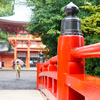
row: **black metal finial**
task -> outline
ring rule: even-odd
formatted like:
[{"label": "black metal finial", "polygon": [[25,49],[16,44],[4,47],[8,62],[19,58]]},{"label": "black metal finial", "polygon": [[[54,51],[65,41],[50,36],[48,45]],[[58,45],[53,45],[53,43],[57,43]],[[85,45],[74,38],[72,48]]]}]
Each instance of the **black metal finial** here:
[{"label": "black metal finial", "polygon": [[44,61],[43,53],[41,52],[40,51],[38,61],[39,63],[43,63]]},{"label": "black metal finial", "polygon": [[79,10],[79,9],[74,3],[70,2],[69,4],[65,6],[64,11],[64,12],[66,16],[70,15],[75,16],[78,14]]},{"label": "black metal finial", "polygon": [[69,4],[65,6],[64,11],[64,12],[66,16],[62,21],[61,24],[61,35],[81,35],[82,34],[81,29],[81,23],[80,19],[76,17],[77,13],[78,15],[79,9],[76,5],[71,2]]}]

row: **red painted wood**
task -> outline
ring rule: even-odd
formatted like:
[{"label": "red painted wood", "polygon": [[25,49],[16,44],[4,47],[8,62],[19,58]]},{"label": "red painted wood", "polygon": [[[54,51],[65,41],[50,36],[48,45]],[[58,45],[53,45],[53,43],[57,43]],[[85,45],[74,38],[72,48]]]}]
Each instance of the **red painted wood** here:
[{"label": "red painted wood", "polygon": [[[82,36],[76,35],[63,35],[59,37],[58,44],[58,63],[57,76],[58,74],[57,81],[57,100],[69,100],[69,91],[70,93],[69,88],[68,86],[65,86],[65,82],[64,73],[69,73],[67,74],[76,73],[76,71],[80,73],[81,70],[81,73],[84,73],[85,69],[84,64],[84,59],[80,59],[76,60],[71,57],[70,55],[70,51],[75,48],[78,47],[84,46],[84,38]],[[71,67],[71,63],[70,65],[71,62],[76,62],[76,61],[80,62],[76,64],[80,67],[80,69],[76,68],[78,69],[74,70],[73,69],[74,63]],[[83,67],[79,66],[82,65],[79,63],[83,63]],[[78,100],[82,100],[81,99],[83,100],[84,97],[83,97]],[[76,65],[75,67],[77,67]],[[79,96],[80,98],[80,95]]]},{"label": "red painted wood", "polygon": [[[100,78],[91,76],[89,75],[85,75],[85,63],[84,58],[87,57],[99,57],[100,53],[100,43],[92,45],[86,46],[84,46],[84,39],[82,36],[74,35],[62,35],[64,36],[60,36],[58,42],[58,55],[48,60],[47,62],[43,63],[43,66],[39,68],[41,69],[41,70],[38,76],[39,82],[39,84],[38,85],[40,90],[47,96],[49,100],[85,100],[85,98],[88,98],[90,100],[99,100],[100,90]],[[57,66],[56,64],[57,62]]]},{"label": "red painted wood", "polygon": [[44,76],[44,86],[47,87],[47,76]]},{"label": "red painted wood", "polygon": [[29,23],[24,23],[20,22],[22,23],[10,22],[5,22],[4,20],[0,20],[0,26],[4,32],[9,32],[11,35],[13,33],[17,34],[18,32],[23,30],[23,29],[27,31],[24,26],[25,25]]},{"label": "red painted wood", "polygon": [[39,73],[41,72],[41,68],[43,65],[43,63],[37,63],[37,91],[39,88],[39,80],[40,82],[39,77]]},{"label": "red painted wood", "polygon": [[57,93],[57,80],[53,79],[52,80],[52,93]]},{"label": "red painted wood", "polygon": [[39,78],[41,76],[45,76],[50,77],[57,80],[57,72],[51,71],[43,71],[45,72],[41,72],[39,75]]},{"label": "red painted wood", "polygon": [[[66,85],[68,85],[68,86],[76,91],[90,100],[99,100],[100,99],[99,94],[100,96],[100,78],[88,75],[82,74],[73,74],[71,75],[65,74],[66,80]],[[72,98],[71,100],[73,100]],[[81,100],[80,98],[79,100]]]},{"label": "red painted wood", "polygon": [[52,78],[50,77],[47,78],[48,83],[47,84],[47,89],[48,87],[51,91],[52,89]]},{"label": "red painted wood", "polygon": [[76,58],[87,58],[100,57],[100,43],[96,43],[98,44],[94,44],[86,46],[80,48],[76,48],[76,49],[71,51],[71,55]]},{"label": "red painted wood", "polygon": [[[3,60],[4,62],[4,68],[12,68],[13,63],[11,62],[14,61],[14,57],[13,54],[8,54],[10,55],[6,54],[1,54],[1,63],[2,63]],[[3,64],[1,64],[1,65],[2,65]]]},{"label": "red painted wood", "polygon": [[55,93],[56,94],[50,93],[52,92],[48,90],[50,89],[44,87],[43,85],[39,84],[39,88],[46,96],[49,100],[57,100],[57,94]]}]

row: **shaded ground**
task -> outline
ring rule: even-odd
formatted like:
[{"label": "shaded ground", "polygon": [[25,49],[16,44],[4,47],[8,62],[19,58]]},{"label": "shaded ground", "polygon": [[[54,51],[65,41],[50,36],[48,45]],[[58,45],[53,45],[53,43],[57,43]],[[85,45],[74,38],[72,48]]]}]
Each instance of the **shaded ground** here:
[{"label": "shaded ground", "polygon": [[21,71],[21,78],[17,80],[16,79],[16,71],[0,71],[0,90],[25,90],[23,89],[29,90],[30,89],[31,90],[36,89],[36,71]]},{"label": "shaded ground", "polygon": [[3,100],[47,100],[44,98],[43,97],[39,91],[37,90],[0,90],[0,99]]}]

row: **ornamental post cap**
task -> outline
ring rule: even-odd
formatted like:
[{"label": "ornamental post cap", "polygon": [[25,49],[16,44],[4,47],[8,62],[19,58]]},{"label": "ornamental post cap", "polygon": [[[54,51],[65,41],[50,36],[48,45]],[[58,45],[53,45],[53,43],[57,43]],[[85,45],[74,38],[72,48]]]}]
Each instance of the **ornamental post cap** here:
[{"label": "ornamental post cap", "polygon": [[40,51],[39,56],[43,56],[43,53],[41,52]]},{"label": "ornamental post cap", "polygon": [[64,10],[64,14],[67,16],[70,15],[74,16],[78,14],[79,10],[79,8],[72,2],[69,3],[69,4],[65,6]]}]

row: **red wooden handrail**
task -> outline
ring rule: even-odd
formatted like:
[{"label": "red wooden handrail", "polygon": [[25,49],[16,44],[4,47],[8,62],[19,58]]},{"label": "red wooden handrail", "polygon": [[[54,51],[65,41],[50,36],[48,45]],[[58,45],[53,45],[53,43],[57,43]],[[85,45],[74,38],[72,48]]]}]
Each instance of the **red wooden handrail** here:
[{"label": "red wooden handrail", "polygon": [[55,56],[53,57],[43,64],[47,66],[51,63],[52,64],[56,64],[57,60],[57,56]]},{"label": "red wooden handrail", "polygon": [[[95,44],[86,46],[84,46],[84,38],[81,36],[69,35],[59,36],[58,47],[58,55],[54,57],[53,57],[46,62],[44,63],[38,63],[37,66],[37,89],[40,89],[46,95],[49,100],[85,100],[85,98],[88,98],[90,100],[99,100],[100,90],[100,78],[88,75],[85,75],[85,69],[84,58],[93,57],[100,57],[100,43]],[[71,45],[70,43],[71,40]]]},{"label": "red wooden handrail", "polygon": [[71,51],[71,55],[76,58],[88,58],[92,57],[90,58],[96,57],[100,57],[100,43],[98,43],[96,44],[90,45],[78,48],[75,49]]},{"label": "red wooden handrail", "polygon": [[71,75],[65,74],[65,78],[67,79],[64,79],[69,81],[66,81],[66,85],[68,85],[69,86],[71,91],[74,91],[71,89],[73,89],[79,93],[87,98],[89,99],[87,100],[99,100],[100,98],[99,99],[100,91],[100,78],[88,75],[83,74],[79,75],[81,74],[75,74],[77,75],[73,74]]},{"label": "red wooden handrail", "polygon": [[42,72],[38,75],[41,77],[41,76],[45,76],[50,77],[57,80],[57,72],[45,71],[47,72]]},{"label": "red wooden handrail", "polygon": [[55,56],[50,59],[50,64],[56,64],[57,62],[57,56]]},{"label": "red wooden handrail", "polygon": [[44,63],[40,63],[42,64],[37,63],[37,89],[40,89],[43,93],[44,91],[45,95],[50,99],[48,100],[57,100],[57,68],[56,64],[57,60],[57,56],[56,56],[54,57],[53,57],[46,62]]}]

